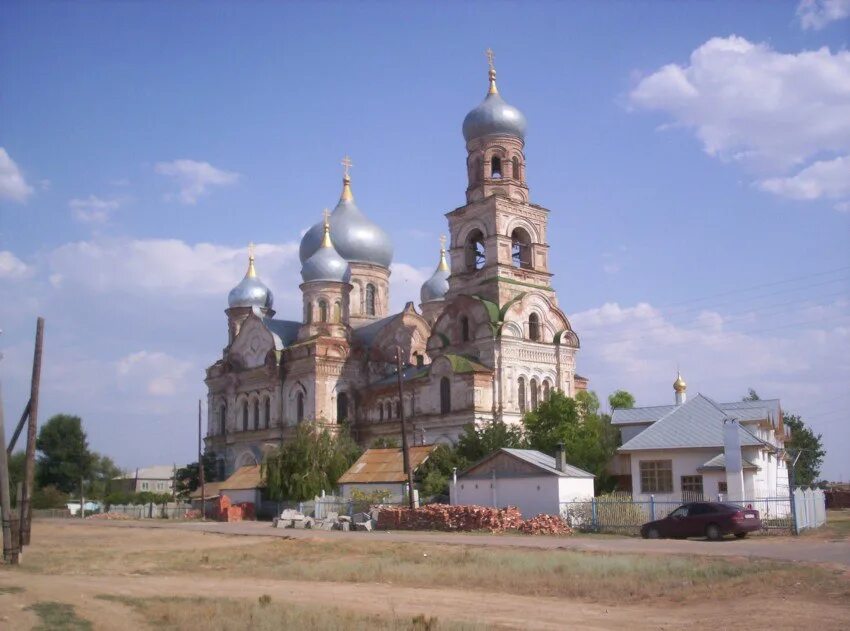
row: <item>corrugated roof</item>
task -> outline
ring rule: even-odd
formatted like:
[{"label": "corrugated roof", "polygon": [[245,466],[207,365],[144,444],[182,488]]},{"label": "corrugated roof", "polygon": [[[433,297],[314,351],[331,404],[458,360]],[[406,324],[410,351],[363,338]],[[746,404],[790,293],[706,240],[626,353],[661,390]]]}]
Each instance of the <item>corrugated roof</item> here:
[{"label": "corrugated roof", "polygon": [[[697,470],[725,470],[726,466],[725,459],[725,453],[721,453],[702,464]],[[744,469],[759,469],[759,467],[746,459],[742,459]]]},{"label": "corrugated roof", "polygon": [[[339,484],[377,483],[405,482],[407,478],[403,465],[403,454],[401,448],[388,448],[386,449],[368,449],[343,475],[338,481]],[[410,464],[414,471],[427,460],[436,445],[409,447]]]},{"label": "corrugated roof", "polygon": [[[406,382],[427,376],[430,371],[430,365],[420,367],[416,366],[408,366],[403,369],[402,376],[403,381]],[[383,386],[397,384],[397,371],[392,374],[377,381],[369,385],[374,386]]]},{"label": "corrugated roof", "polygon": [[352,334],[355,340],[361,345],[367,348],[370,347],[382,329],[386,326],[393,320],[403,315],[400,313],[394,314],[355,329]]},{"label": "corrugated roof", "polygon": [[301,326],[300,322],[282,320],[278,320],[270,318],[263,318],[263,323],[273,336],[276,350],[281,350],[292,344],[297,338],[298,332]]},{"label": "corrugated roof", "polygon": [[[139,468],[128,473],[120,477],[120,479],[134,479],[159,480],[169,480],[173,479],[175,471],[175,465],[156,465],[149,467]],[[176,466],[177,469],[183,468],[180,466]]]},{"label": "corrugated roof", "polygon": [[246,490],[264,487],[261,475],[261,465],[249,465],[238,468],[229,478],[220,484],[219,488],[221,491],[232,490]]},{"label": "corrugated roof", "polygon": [[[719,407],[741,422],[747,422],[770,419],[775,427],[778,420],[780,411],[780,402],[777,398],[768,400],[744,401],[717,403]],[[677,408],[677,404],[613,410],[611,422],[614,425],[621,425],[656,422]]]},{"label": "corrugated roof", "polygon": [[503,448],[499,451],[505,452],[539,468],[545,472],[563,477],[571,477],[592,478],[596,476],[577,467],[567,464],[565,466],[565,471],[559,470],[556,466],[556,459],[536,450],[509,448]]},{"label": "corrugated roof", "polygon": [[611,423],[615,425],[646,422],[655,422],[670,412],[678,406],[674,405],[663,405],[658,406],[624,409],[615,409],[612,413]]},{"label": "corrugated roof", "polygon": [[[623,452],[641,450],[680,448],[719,447],[724,446],[723,421],[729,415],[708,397],[699,394],[682,405],[676,407],[665,416],[655,422],[617,450]],[[739,427],[741,446],[762,444],[753,435]]]},{"label": "corrugated roof", "polygon": [[[204,485],[204,491],[205,499],[214,498],[219,495],[219,491],[223,482],[211,482]],[[199,487],[188,495],[193,499],[200,499],[201,495],[201,487]]]}]

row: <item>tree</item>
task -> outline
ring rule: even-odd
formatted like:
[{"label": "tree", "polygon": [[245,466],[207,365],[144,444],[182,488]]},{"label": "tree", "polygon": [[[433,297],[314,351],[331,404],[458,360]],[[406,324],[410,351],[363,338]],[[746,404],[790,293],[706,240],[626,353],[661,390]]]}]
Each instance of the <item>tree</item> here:
[{"label": "tree", "polygon": [[82,428],[82,420],[77,416],[61,414],[51,417],[40,429],[36,443],[39,454],[37,462],[37,475],[38,487],[54,486],[63,493],[79,493],[81,479],[89,477],[93,469],[94,455],[89,451],[86,435]]},{"label": "tree", "polygon": [[620,409],[630,409],[634,407],[635,403],[635,397],[630,393],[624,390],[617,390],[609,396],[608,399],[609,405],[611,410]]},{"label": "tree", "polygon": [[499,420],[493,420],[478,426],[471,424],[465,426],[463,434],[459,437],[456,450],[459,458],[470,464],[476,462],[493,452],[504,447],[514,448],[523,446],[522,430],[519,426],[509,425]]},{"label": "tree", "polygon": [[90,476],[90,482],[86,488],[86,495],[94,499],[98,499],[102,500],[110,494],[116,478],[120,477],[123,473],[110,457],[96,453],[92,453],[92,464]]},{"label": "tree", "polygon": [[306,422],[299,425],[292,440],[268,456],[262,464],[261,473],[266,485],[269,495],[272,499],[298,501],[308,500],[320,494],[323,490],[330,491],[336,486],[337,481],[359,456],[361,452],[348,433],[343,431],[335,435],[313,423]]},{"label": "tree", "polygon": [[415,470],[415,482],[423,497],[432,497],[438,495],[448,495],[450,482],[455,468],[460,469],[465,467],[469,462],[460,456],[457,451],[446,445],[441,444],[436,447],[425,462]]},{"label": "tree", "polygon": [[399,448],[400,446],[398,439],[391,437],[381,437],[374,439],[370,447],[371,448],[379,449],[388,448]]},{"label": "tree", "polygon": [[26,453],[22,450],[14,453],[8,458],[9,486],[11,498],[11,503],[12,507],[16,507],[17,497],[17,484],[23,482],[25,474]]},{"label": "tree", "polygon": [[[200,485],[199,469],[198,462],[193,462],[176,471],[177,494],[184,497],[197,489]],[[216,454],[212,452],[206,452],[202,456],[205,483],[216,481],[218,469],[217,465]]]}]

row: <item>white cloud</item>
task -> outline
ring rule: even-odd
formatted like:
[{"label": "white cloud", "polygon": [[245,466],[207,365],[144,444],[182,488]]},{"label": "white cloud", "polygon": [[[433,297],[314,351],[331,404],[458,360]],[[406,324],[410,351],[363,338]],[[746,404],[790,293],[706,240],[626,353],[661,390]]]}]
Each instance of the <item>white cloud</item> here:
[{"label": "white cloud", "polygon": [[3,198],[19,202],[24,202],[33,192],[33,188],[26,181],[23,174],[18,166],[3,147],[0,147],[0,199]]},{"label": "white cloud", "polygon": [[31,268],[9,251],[0,251],[0,279],[19,279],[29,276],[32,272]]},{"label": "white cloud", "polygon": [[804,30],[820,30],[832,22],[850,17],[850,0],[801,0],[797,8],[796,13],[801,25]]},{"label": "white cloud", "polygon": [[761,181],[757,184],[761,189],[778,195],[798,200],[813,200],[823,198],[836,199],[850,196],[850,156],[844,156],[829,160],[816,162],[790,177],[769,178]]},{"label": "white cloud", "polygon": [[187,159],[180,159],[170,162],[159,162],[154,165],[156,173],[172,178],[180,186],[176,198],[183,204],[195,204],[200,197],[208,193],[210,188],[231,185],[237,182],[241,176],[237,173],[225,171],[217,168],[208,163]]},{"label": "white cloud", "polygon": [[390,297],[391,301],[390,308],[392,312],[398,312],[402,310],[406,302],[412,301],[418,310],[421,286],[433,274],[436,264],[431,268],[424,267],[418,268],[405,263],[393,263],[391,267],[390,286]]},{"label": "white cloud", "polygon": [[103,199],[91,194],[88,198],[82,199],[73,199],[69,201],[69,206],[72,210],[73,215],[76,220],[83,223],[105,223],[110,217],[111,213],[122,205],[122,200],[114,198],[110,199]]},{"label": "white cloud", "polygon": [[669,115],[677,125],[693,129],[708,154],[726,160],[737,161],[758,169],[785,170],[828,152],[844,154],[850,150],[850,51],[843,50],[832,54],[828,48],[791,54],[777,52],[766,44],[756,44],[735,35],[725,38],[713,38],[692,52],[689,65],[670,64],[642,79],[629,95],[631,104],[639,108],[662,111]]},{"label": "white cloud", "polygon": [[173,357],[163,352],[139,351],[127,355],[115,362],[115,371],[119,388],[137,390],[139,384],[143,385],[145,394],[156,397],[167,397],[175,395],[182,391],[191,390],[197,383],[187,384],[187,378],[195,367],[191,362]]}]

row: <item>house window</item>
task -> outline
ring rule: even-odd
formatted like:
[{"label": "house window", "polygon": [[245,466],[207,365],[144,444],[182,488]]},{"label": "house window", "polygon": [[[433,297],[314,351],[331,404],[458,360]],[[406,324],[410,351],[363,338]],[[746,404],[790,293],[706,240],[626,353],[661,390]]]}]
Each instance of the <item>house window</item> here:
[{"label": "house window", "polygon": [[464,342],[469,341],[469,319],[465,316],[461,316],[461,341]]},{"label": "house window", "polygon": [[270,428],[270,401],[269,397],[264,397],[264,424],[265,428]]},{"label": "house window", "polygon": [[348,395],[344,392],[340,392],[337,397],[337,422],[340,423],[347,421],[348,417]]},{"label": "house window", "polygon": [[376,290],[374,284],[367,284],[365,292],[365,306],[366,314],[370,316],[376,315],[376,295],[375,297]]},{"label": "house window", "polygon": [[518,398],[518,403],[521,414],[526,412],[526,393],[525,380],[522,376],[518,380],[517,394]]},{"label": "house window", "polygon": [[673,493],[672,460],[656,460],[654,461],[640,461],[641,493]]},{"label": "house window", "polygon": [[529,339],[533,341],[540,341],[540,324],[539,317],[537,313],[531,313],[529,317],[529,323],[528,321],[529,331]]},{"label": "house window", "polygon": [[538,384],[536,379],[531,379],[529,386],[530,386],[531,408],[533,410],[537,408],[538,404]]},{"label": "house window", "polygon": [[242,427],[243,431],[247,431],[249,428],[249,410],[247,401],[243,402],[242,417]]},{"label": "house window", "polygon": [[304,393],[298,392],[296,399],[296,420],[300,423],[304,418]]},{"label": "house window", "polygon": [[440,406],[441,414],[445,415],[451,412],[451,386],[449,378],[443,377],[440,382]]},{"label": "house window", "polygon": [[695,475],[693,476],[681,476],[682,500],[686,502],[703,501],[703,477],[700,475]]},{"label": "house window", "polygon": [[512,266],[524,269],[531,269],[531,241],[527,232],[521,228],[515,228],[511,234],[512,250]]},{"label": "house window", "polygon": [[725,481],[721,481],[719,482],[718,483],[718,493],[726,494],[728,491],[727,482]]},{"label": "house window", "polygon": [[142,481],[141,486],[142,491],[148,491],[149,489],[149,483],[147,482],[143,482]]},{"label": "house window", "polygon": [[483,268],[486,262],[486,256],[484,240],[484,235],[480,230],[476,229],[467,236],[465,251],[465,259],[467,271],[475,271]]}]

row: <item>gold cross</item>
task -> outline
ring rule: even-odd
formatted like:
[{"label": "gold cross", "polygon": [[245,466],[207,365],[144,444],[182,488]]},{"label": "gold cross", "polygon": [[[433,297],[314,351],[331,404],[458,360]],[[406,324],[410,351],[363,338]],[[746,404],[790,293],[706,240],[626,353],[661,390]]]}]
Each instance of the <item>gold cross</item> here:
[{"label": "gold cross", "polygon": [[444,235],[440,235],[441,250],[445,250],[446,240],[446,236]]},{"label": "gold cross", "polygon": [[329,222],[329,218],[330,214],[329,210],[326,207],[323,211],[324,225],[328,226]]},{"label": "gold cross", "polygon": [[249,242],[249,243],[248,247],[249,259],[253,260],[254,258],[254,251],[255,245],[253,242]]},{"label": "gold cross", "polygon": [[353,165],[352,161],[348,155],[345,155],[341,163],[344,167],[344,176],[349,178],[349,170]]},{"label": "gold cross", "polygon": [[490,70],[494,70],[494,58],[495,56],[493,50],[489,48],[484,52],[487,56]]}]

